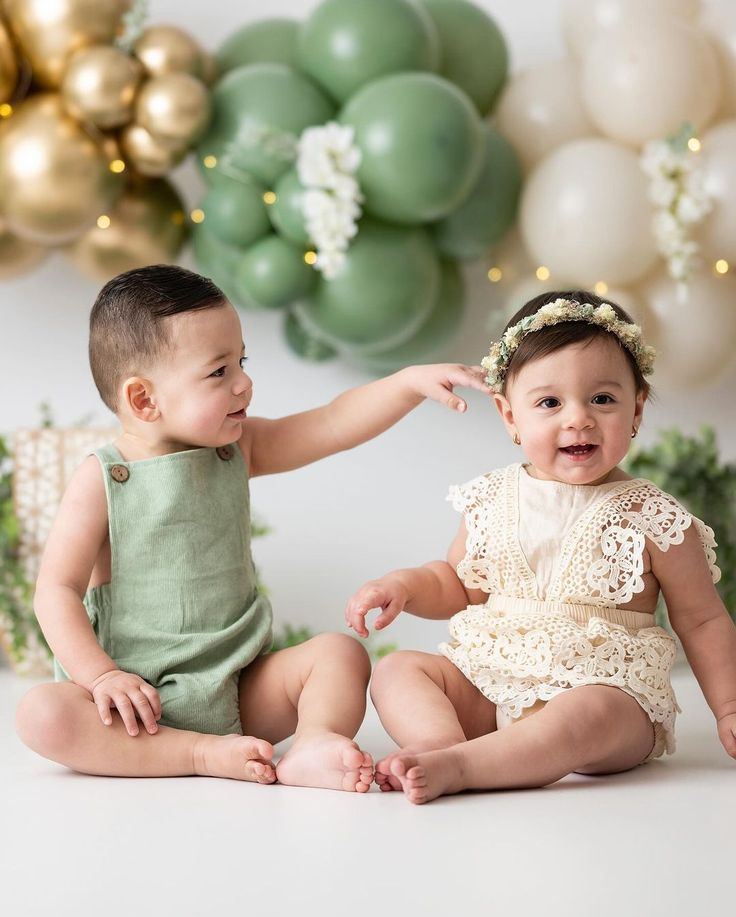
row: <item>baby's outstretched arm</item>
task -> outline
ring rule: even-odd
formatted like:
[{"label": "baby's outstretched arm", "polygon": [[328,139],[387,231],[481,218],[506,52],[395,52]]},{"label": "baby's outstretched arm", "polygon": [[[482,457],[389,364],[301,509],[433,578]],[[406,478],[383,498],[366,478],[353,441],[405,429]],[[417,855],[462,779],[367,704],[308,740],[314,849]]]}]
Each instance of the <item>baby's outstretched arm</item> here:
[{"label": "baby's outstretched arm", "polygon": [[652,546],[650,550],[652,569],[662,588],[671,624],[681,641],[689,662],[716,720],[720,740],[730,756],[736,759],[736,628],[716,590],[695,528],[692,524],[686,531],[683,542],[663,552]]},{"label": "baby's outstretched arm", "polygon": [[487,596],[482,591],[466,589],[457,574],[456,568],[465,551],[467,534],[464,520],[448,552],[448,559],[444,561],[433,561],[419,567],[397,570],[387,574],[379,579],[367,582],[351,597],[346,606],[345,617],[348,626],[364,638],[369,635],[365,620],[367,613],[376,607],[381,610],[373,625],[376,630],[386,627],[404,610],[419,617],[438,620],[448,619],[471,603],[482,603]]},{"label": "baby's outstretched arm", "polygon": [[46,545],[35,590],[34,609],[50,647],[72,681],[89,691],[95,701],[101,720],[107,725],[111,724],[111,706],[117,709],[130,735],[138,734],[137,715],[150,733],[155,733],[161,713],[160,699],[156,690],[137,675],[120,671],[98,642],[82,602],[97,558],[107,537],[107,508],[103,481],[98,460],[90,456],[74,474],[64,495]]},{"label": "baby's outstretched arm", "polygon": [[249,465],[251,476],[281,472],[297,468],[338,452],[350,449],[375,437],[392,426],[427,398],[437,401],[456,411],[463,412],[468,408],[466,402],[454,393],[455,386],[466,386],[487,394],[491,391],[484,381],[482,367],[471,367],[460,364],[435,364],[409,367],[389,376],[344,392],[325,406],[278,419],[248,418],[244,425],[240,445]]}]

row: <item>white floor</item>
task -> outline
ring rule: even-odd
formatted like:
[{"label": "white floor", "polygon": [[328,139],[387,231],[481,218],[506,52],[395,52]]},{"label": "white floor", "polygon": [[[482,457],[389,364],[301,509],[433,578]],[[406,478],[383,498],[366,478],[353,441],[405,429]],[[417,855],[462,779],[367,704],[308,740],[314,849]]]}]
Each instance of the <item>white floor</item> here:
[{"label": "white floor", "polygon": [[[736,762],[728,758],[718,742],[713,719],[690,673],[682,667],[676,672],[675,686],[683,712],[679,722],[677,755],[613,778],[572,777],[544,790],[466,794],[414,808],[399,795],[373,791],[366,796],[202,778],[142,780],[88,777],[71,773],[30,753],[13,733],[14,706],[30,684],[0,668],[0,913],[9,917],[76,917],[240,915],[248,917],[267,915],[467,914],[659,917],[733,914],[736,906]],[[392,747],[371,711],[358,738],[376,756]]]}]

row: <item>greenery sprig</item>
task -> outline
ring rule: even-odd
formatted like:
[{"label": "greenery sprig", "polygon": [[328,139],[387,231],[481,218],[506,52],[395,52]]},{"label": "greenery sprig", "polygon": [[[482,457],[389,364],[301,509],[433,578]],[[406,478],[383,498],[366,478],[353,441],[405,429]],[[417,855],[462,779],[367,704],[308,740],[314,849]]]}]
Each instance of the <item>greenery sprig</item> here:
[{"label": "greenery sprig", "polygon": [[[700,428],[698,436],[687,436],[675,428],[660,431],[658,442],[649,448],[640,447],[632,451],[626,463],[626,470],[632,475],[649,479],[660,488],[680,500],[689,511],[709,525],[715,531],[717,563],[723,574],[716,587],[731,617],[736,621],[736,464],[720,461],[715,430],[706,424]],[[658,621],[664,621],[664,604],[662,598],[658,607]]]}]

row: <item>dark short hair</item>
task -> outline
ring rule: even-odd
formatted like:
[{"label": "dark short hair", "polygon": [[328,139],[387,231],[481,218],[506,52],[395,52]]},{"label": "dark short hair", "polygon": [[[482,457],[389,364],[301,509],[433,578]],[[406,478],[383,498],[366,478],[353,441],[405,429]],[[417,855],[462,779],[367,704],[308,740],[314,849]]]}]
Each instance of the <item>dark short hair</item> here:
[{"label": "dark short hair", "polygon": [[[633,355],[622,343],[616,335],[599,325],[583,321],[567,321],[544,327],[538,331],[525,335],[509,361],[501,392],[506,393],[507,384],[526,364],[573,344],[598,339],[607,339],[616,342],[627,359],[633,374],[637,393],[644,392],[646,400],[650,398],[653,390],[642,373]],[[504,332],[525,317],[533,315],[542,307],[560,298],[579,303],[586,303],[597,307],[605,303],[611,306],[620,319],[631,324],[633,320],[623,308],[609,299],[603,299],[590,291],[575,290],[571,291],[553,291],[539,295],[531,299],[509,319]]]},{"label": "dark short hair", "polygon": [[115,413],[118,409],[118,388],[123,380],[141,369],[146,362],[159,356],[170,345],[169,330],[163,319],[177,314],[220,306],[227,301],[226,296],[210,279],[176,265],[156,264],[121,273],[105,284],[99,293],[90,313],[89,356],[92,375],[102,400]]}]

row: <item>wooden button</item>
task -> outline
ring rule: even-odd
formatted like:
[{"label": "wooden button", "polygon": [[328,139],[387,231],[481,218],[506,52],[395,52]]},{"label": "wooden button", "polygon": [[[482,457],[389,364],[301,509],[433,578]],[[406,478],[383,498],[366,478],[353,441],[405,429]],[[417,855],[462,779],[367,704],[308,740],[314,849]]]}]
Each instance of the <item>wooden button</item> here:
[{"label": "wooden button", "polygon": [[232,459],[234,452],[232,446],[227,445],[216,448],[216,452],[219,458],[224,461],[229,461]]},{"label": "wooden button", "polygon": [[125,465],[115,464],[110,467],[110,474],[113,479],[114,480],[119,483],[124,483],[129,479],[130,475],[129,469]]}]

